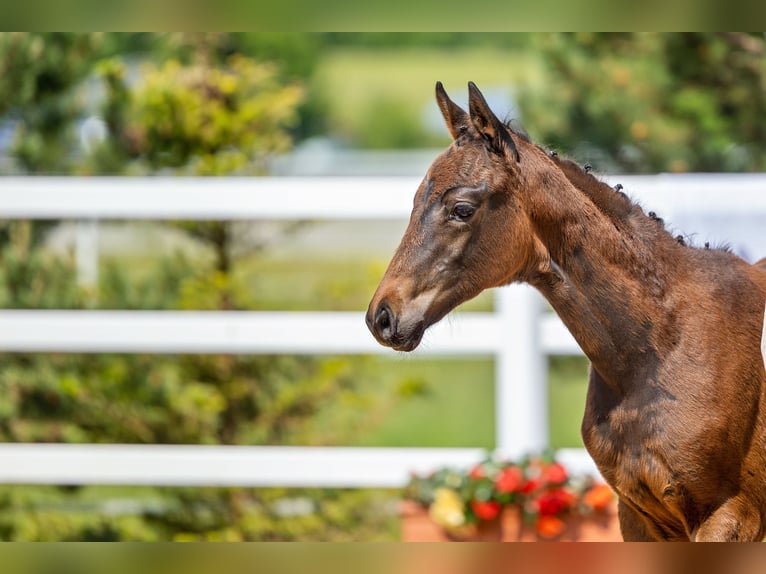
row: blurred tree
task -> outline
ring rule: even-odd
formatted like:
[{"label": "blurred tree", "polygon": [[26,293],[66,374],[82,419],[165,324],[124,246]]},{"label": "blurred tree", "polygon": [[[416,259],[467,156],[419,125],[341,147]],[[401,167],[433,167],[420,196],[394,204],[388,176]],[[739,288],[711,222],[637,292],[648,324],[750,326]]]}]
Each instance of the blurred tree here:
[{"label": "blurred tree", "polygon": [[535,140],[565,151],[606,171],[649,172],[678,171],[749,171],[766,169],[766,40],[761,34],[721,33],[659,34],[630,33],[610,34],[576,33],[538,35],[533,37],[546,65],[546,74],[540,81],[519,91],[519,101],[524,120]]},{"label": "blurred tree", "polygon": [[[2,32],[0,36],[0,118],[15,127],[15,135],[10,154],[15,160],[14,168],[23,172],[41,174],[57,174],[69,172],[76,160],[77,136],[75,125],[81,114],[81,106],[76,90],[90,71],[103,38],[101,34]],[[23,256],[43,238],[52,225],[48,222],[0,222],[0,243],[4,248],[0,261],[9,269],[13,269],[22,275],[32,269],[36,263]],[[24,234],[26,248],[20,252],[7,248],[12,234]],[[11,259],[16,254],[20,259]]]},{"label": "blurred tree", "polygon": [[298,83],[284,83],[273,65],[261,63],[237,54],[228,57],[224,66],[219,67],[212,63],[208,51],[201,49],[194,64],[184,65],[175,60],[166,61],[162,67],[148,67],[140,86],[131,89],[125,82],[125,66],[116,60],[102,62],[99,68],[107,84],[108,93],[103,115],[112,136],[96,158],[95,168],[101,172],[124,170],[123,164],[128,163],[128,172],[145,172],[171,168],[195,175],[256,174],[264,172],[269,155],[285,151],[291,144],[289,129],[297,119],[296,109],[302,99],[302,89]]},{"label": "blurred tree", "polygon": [[[368,398],[348,361],[285,356],[175,356],[7,354],[0,357],[0,441],[213,444],[327,444],[342,439],[343,428],[327,429],[318,422],[327,405],[351,399],[357,408],[345,423],[347,432],[364,424],[365,413],[382,405]],[[291,130],[303,92],[300,82],[283,77],[275,66],[235,53],[221,53],[225,35],[179,35],[154,44],[158,54],[173,48],[178,57],[150,66],[138,82],[128,82],[125,64],[114,58],[98,65],[108,87],[103,116],[113,137],[93,149],[76,169],[86,173],[171,173],[208,175],[264,173],[267,156],[291,146]],[[278,509],[280,500],[291,494],[284,490],[224,489],[153,489],[139,493],[129,488],[130,509],[116,515],[109,508],[109,496],[125,496],[119,488],[108,494],[91,487],[0,488],[0,538],[17,540],[292,539],[337,537],[349,539],[356,529],[370,528],[368,538],[381,537],[386,515],[360,515],[360,510],[378,504],[379,494],[311,490],[308,510],[288,520]],[[138,280],[130,271],[109,264],[101,275],[99,305],[104,308],[163,309],[249,309],[255,298],[235,279],[237,257],[265,244],[240,241],[237,227],[228,222],[179,222],[174,224],[189,233],[213,255],[192,261],[182,255],[159,261]],[[85,298],[77,286],[72,262],[46,253],[28,221],[5,225],[6,243],[0,255],[0,303],[6,307],[83,307]],[[123,42],[142,50],[153,43],[139,35],[116,41],[107,35],[108,52]],[[40,164],[29,164],[30,171],[44,171]]]},{"label": "blurred tree", "polygon": [[[223,42],[220,35],[183,35],[179,45],[185,52],[194,49],[190,64],[184,65],[176,60],[168,60],[161,68],[149,67],[141,84],[133,89],[125,83],[125,67],[119,61],[111,60],[101,64],[100,69],[108,88],[104,117],[112,137],[92,157],[93,170],[100,173],[142,173],[173,169],[173,173],[205,175],[260,174],[266,172],[269,155],[288,150],[291,144],[290,128],[297,120],[297,110],[304,90],[297,81],[285,81],[273,64],[261,63],[236,53],[222,57],[220,53]],[[187,222],[177,224],[211,248],[215,256],[214,273],[205,275],[207,288],[220,292],[220,300],[215,308],[232,309],[238,305],[232,300],[231,269],[239,227],[229,222]]]},{"label": "blurred tree", "polygon": [[312,136],[326,133],[327,125],[326,119],[329,94],[319,86],[315,78],[317,69],[324,52],[325,42],[321,34],[313,33],[261,32],[257,33],[229,33],[229,49],[260,61],[272,62],[278,65],[278,73],[287,81],[300,81],[304,88],[304,98],[297,110],[299,120],[289,129],[295,140],[300,140]]},{"label": "blurred tree", "polygon": [[74,88],[81,83],[90,71],[103,37],[98,34],[46,33],[0,33],[0,117],[7,116],[18,121],[13,154],[23,169],[35,173],[66,173],[75,159],[72,152],[76,138],[73,127],[81,111]]}]

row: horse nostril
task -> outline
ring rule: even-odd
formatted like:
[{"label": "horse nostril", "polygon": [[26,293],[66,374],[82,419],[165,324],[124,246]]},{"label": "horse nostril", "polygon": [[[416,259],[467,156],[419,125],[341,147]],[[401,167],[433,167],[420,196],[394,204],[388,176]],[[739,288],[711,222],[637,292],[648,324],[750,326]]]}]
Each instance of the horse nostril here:
[{"label": "horse nostril", "polygon": [[384,330],[390,328],[390,316],[386,310],[382,310],[379,314],[377,320],[377,325],[380,330]]},{"label": "horse nostril", "polygon": [[375,330],[379,336],[388,341],[392,333],[392,314],[390,309],[387,304],[383,303],[378,309],[375,315],[374,322]]}]

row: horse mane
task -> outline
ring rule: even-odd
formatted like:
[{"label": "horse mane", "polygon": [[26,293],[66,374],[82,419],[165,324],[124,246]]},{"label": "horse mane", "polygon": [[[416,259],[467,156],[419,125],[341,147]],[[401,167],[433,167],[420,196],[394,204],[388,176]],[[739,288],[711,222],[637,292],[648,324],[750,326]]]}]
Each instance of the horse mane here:
[{"label": "horse mane", "polygon": [[[549,151],[533,142],[525,129],[512,119],[507,119],[502,122],[506,129],[515,136],[543,151],[554,163],[574,186],[589,198],[600,211],[614,223],[617,229],[631,228],[645,232],[647,228],[662,236],[674,240],[681,245],[696,248],[683,234],[674,235],[666,228],[664,220],[653,211],[645,212],[642,207],[621,190],[621,185],[613,187],[597,178],[591,171],[591,166],[587,164],[581,166],[573,160],[559,156],[555,151]],[[703,249],[732,253],[730,246],[726,244],[712,246],[706,242]]]},{"label": "horse mane", "polygon": [[582,167],[574,161],[560,157],[554,154],[549,154],[570,182],[579,190],[589,197],[598,208],[608,217],[616,223],[627,224],[631,216],[635,215],[637,211],[644,212],[637,204],[633,203],[627,195],[613,188],[590,173],[590,166]]},{"label": "horse mane", "polygon": [[548,151],[533,142],[527,132],[512,120],[506,119],[503,124],[509,132],[544,152],[561,170],[570,182],[579,190],[591,199],[600,210],[616,224],[626,224],[630,216],[634,214],[637,210],[643,212],[639,206],[633,203],[627,195],[603,182],[590,173],[590,165],[582,167],[572,160],[560,157],[556,152]]},{"label": "horse mane", "polygon": [[[582,167],[577,163],[567,158],[562,158],[555,152],[544,152],[548,155],[572,184],[580,191],[590,198],[594,205],[612,221],[618,229],[628,227],[635,229],[646,229],[645,223],[651,222],[649,228],[659,234],[675,240],[678,244],[696,248],[683,234],[674,235],[665,226],[664,220],[651,210],[647,214],[640,205],[631,200],[628,195],[621,191],[622,185],[612,187],[599,179],[591,173],[589,164]],[[705,242],[703,249],[708,250],[713,250],[731,253],[730,245],[725,244],[713,246]]]}]

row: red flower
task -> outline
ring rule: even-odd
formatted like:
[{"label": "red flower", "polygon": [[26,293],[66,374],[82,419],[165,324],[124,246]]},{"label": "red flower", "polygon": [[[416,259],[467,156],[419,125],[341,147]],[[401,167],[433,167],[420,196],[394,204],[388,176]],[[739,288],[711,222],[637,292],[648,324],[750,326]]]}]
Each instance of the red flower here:
[{"label": "red flower", "polygon": [[522,469],[516,466],[511,466],[502,470],[501,472],[495,481],[495,485],[498,491],[502,493],[514,493],[520,491],[524,483],[524,478]]},{"label": "red flower", "polygon": [[491,520],[495,518],[499,515],[501,508],[500,503],[495,501],[483,501],[473,500],[471,503],[471,508],[478,518],[485,520]]},{"label": "red flower", "polygon": [[557,488],[543,492],[535,501],[539,514],[543,516],[553,516],[557,515],[571,507],[575,499],[574,495],[570,492],[562,488]]},{"label": "red flower", "polygon": [[471,469],[469,473],[469,477],[473,479],[480,479],[486,477],[486,473],[483,466],[480,464],[475,466]]},{"label": "red flower", "polygon": [[536,479],[528,479],[523,485],[521,489],[521,493],[525,494],[529,494],[537,490],[540,486],[540,481]]},{"label": "red flower", "polygon": [[560,519],[554,516],[549,516],[545,515],[543,516],[539,516],[536,525],[536,530],[541,537],[548,538],[554,538],[560,535],[565,530],[565,523]]},{"label": "red flower", "polygon": [[553,485],[559,485],[565,483],[568,478],[568,474],[565,468],[560,463],[553,463],[544,468],[542,472],[542,479],[545,483]]},{"label": "red flower", "polygon": [[597,511],[602,510],[607,507],[614,498],[614,494],[610,487],[606,484],[598,484],[585,493],[583,499],[584,503]]}]

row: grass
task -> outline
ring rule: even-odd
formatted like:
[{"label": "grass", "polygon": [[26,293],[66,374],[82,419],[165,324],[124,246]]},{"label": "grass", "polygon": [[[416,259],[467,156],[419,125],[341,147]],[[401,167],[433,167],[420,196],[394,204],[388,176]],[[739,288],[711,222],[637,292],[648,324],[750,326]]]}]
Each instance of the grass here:
[{"label": "grass", "polygon": [[[495,420],[494,363],[491,358],[419,358],[403,355],[397,356],[328,357],[324,360],[337,364],[339,360],[355,380],[360,395],[348,395],[325,405],[311,424],[325,440],[322,444],[346,446],[447,447],[476,447],[491,450],[495,445]],[[586,385],[587,363],[582,357],[561,359],[554,358],[549,373],[549,428],[550,444],[553,448],[582,447],[579,428],[583,413]]]},{"label": "grass", "polygon": [[376,358],[366,367],[379,373],[385,385],[400,397],[400,401],[391,411],[389,415],[367,434],[358,438],[355,444],[363,446],[481,447],[491,449],[494,444],[494,368],[490,359],[426,360]]},{"label": "grass", "polygon": [[[404,110],[419,111],[434,109],[434,86],[436,81],[442,81],[450,94],[459,103],[467,98],[467,82],[472,81],[481,87],[522,85],[538,81],[541,71],[539,59],[532,51],[520,51],[484,46],[476,46],[459,49],[411,47],[385,49],[358,49],[343,48],[330,51],[324,56],[317,71],[317,82],[320,89],[327,94],[329,124],[334,131],[354,141],[369,122],[369,117],[383,103],[395,103]],[[447,144],[450,139],[443,129],[429,145]],[[498,110],[517,116],[518,110]]]},{"label": "grass", "polygon": [[[478,447],[492,449],[495,442],[494,368],[492,359],[396,360],[379,358],[366,366],[380,373],[386,387],[392,392],[408,393],[412,389],[417,389],[416,393],[403,397],[387,416],[356,441],[356,445],[373,446]],[[582,447],[580,429],[587,383],[587,362],[580,357],[553,360],[549,373],[549,423],[550,443],[553,448]]]},{"label": "grass", "polygon": [[583,357],[552,357],[549,361],[549,423],[550,443],[552,448],[583,447],[580,431],[580,427],[584,410],[587,385],[588,361]]}]

